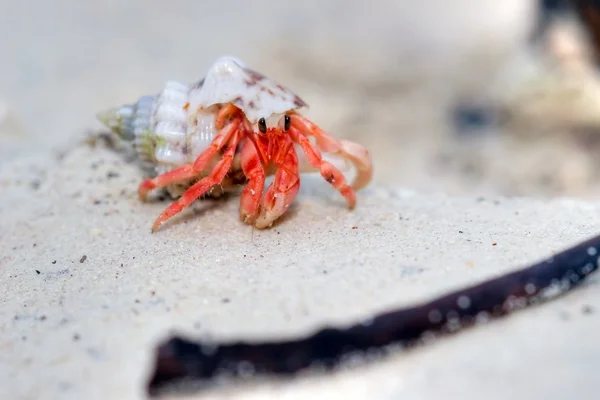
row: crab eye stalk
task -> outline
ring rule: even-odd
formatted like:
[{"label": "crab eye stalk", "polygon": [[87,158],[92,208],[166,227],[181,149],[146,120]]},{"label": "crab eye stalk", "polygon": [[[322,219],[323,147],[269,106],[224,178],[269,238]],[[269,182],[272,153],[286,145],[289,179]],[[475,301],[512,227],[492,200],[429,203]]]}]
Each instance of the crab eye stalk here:
[{"label": "crab eye stalk", "polygon": [[290,128],[291,123],[291,119],[289,115],[286,114],[284,118],[284,131],[288,131]]},{"label": "crab eye stalk", "polygon": [[260,118],[258,122],[258,127],[260,132],[264,134],[265,132],[266,134],[267,128],[265,118]]}]

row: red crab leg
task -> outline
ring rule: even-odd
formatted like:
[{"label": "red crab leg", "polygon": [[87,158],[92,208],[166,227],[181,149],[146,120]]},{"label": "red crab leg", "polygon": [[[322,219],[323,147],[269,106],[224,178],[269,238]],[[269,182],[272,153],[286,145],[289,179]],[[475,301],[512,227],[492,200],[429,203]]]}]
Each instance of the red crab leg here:
[{"label": "red crab leg", "polygon": [[213,168],[210,175],[200,180],[189,188],[179,199],[171,204],[156,220],[152,228],[153,233],[165,222],[170,218],[182,211],[186,207],[193,203],[199,197],[212,187],[221,183],[229,171],[235,155],[236,149],[242,135],[242,131],[236,129],[229,145],[222,158]]},{"label": "red crab leg", "polygon": [[154,189],[163,187],[172,183],[192,178],[196,176],[204,170],[216,154],[222,149],[229,139],[233,132],[237,130],[240,124],[240,120],[235,120],[229,125],[222,130],[227,118],[231,117],[238,109],[234,106],[230,104],[220,110],[216,117],[215,126],[222,131],[214,138],[210,145],[194,162],[175,169],[153,178],[143,181],[138,188],[138,196],[142,201],[146,200],[148,193]]},{"label": "red crab leg", "polygon": [[[305,118],[297,114],[291,114],[291,126],[300,132],[305,135],[311,135],[315,137],[318,145],[322,150],[329,153],[338,154],[351,161],[356,169],[357,174],[351,185],[354,190],[358,190],[364,187],[371,181],[373,173],[372,161],[369,152],[363,147],[347,140],[336,140],[316,125]],[[306,150],[303,146],[304,151],[307,156]],[[318,165],[312,165],[318,168]],[[310,143],[310,147],[314,147]],[[311,161],[309,156],[309,162]]]},{"label": "red crab leg", "polygon": [[258,213],[259,208],[264,188],[265,178],[265,172],[260,158],[252,138],[247,138],[244,143],[241,154],[241,163],[244,174],[250,180],[242,191],[240,203],[240,217],[244,222],[253,224]]},{"label": "red crab leg", "polygon": [[350,209],[354,208],[356,203],[356,196],[354,191],[351,186],[349,186],[343,174],[329,162],[323,160],[319,151],[308,139],[304,134],[292,126],[288,131],[292,140],[300,145],[308,160],[314,167],[319,169],[323,178],[326,180],[344,196],[348,203]]},{"label": "red crab leg", "polygon": [[272,226],[273,222],[286,212],[295,199],[299,190],[300,184],[300,180],[298,162],[298,158],[292,142],[287,136],[274,136],[266,143],[263,141],[258,142],[258,145],[263,147],[264,150],[268,149],[276,154],[269,154],[272,156],[270,161],[278,167],[272,183],[266,191],[260,211],[260,215],[256,218],[255,227],[259,229],[263,229]]}]

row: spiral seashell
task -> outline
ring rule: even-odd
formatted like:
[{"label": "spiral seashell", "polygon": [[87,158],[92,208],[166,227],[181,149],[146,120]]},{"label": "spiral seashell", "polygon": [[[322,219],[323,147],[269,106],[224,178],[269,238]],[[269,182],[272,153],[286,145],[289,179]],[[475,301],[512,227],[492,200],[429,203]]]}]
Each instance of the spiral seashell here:
[{"label": "spiral seashell", "polygon": [[142,167],[153,175],[161,174],[171,169],[193,161],[210,143],[215,136],[214,113],[204,112],[188,113],[186,109],[189,99],[190,85],[177,81],[167,81],[162,91],[154,96],[147,95],[141,97],[134,103],[111,108],[98,114],[97,118],[123,141],[131,144],[138,160]]}]

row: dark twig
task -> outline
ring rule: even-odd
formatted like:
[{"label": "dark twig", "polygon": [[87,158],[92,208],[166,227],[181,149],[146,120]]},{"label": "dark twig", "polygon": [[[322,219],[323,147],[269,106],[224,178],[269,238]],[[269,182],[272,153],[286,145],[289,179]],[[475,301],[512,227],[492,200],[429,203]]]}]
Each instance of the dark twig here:
[{"label": "dark twig", "polygon": [[344,357],[380,350],[389,345],[411,346],[422,340],[427,333],[451,333],[480,321],[486,321],[491,317],[498,317],[533,303],[542,301],[561,294],[580,284],[587,276],[598,268],[600,245],[600,235],[531,266],[440,297],[427,303],[381,314],[345,329],[326,328],[306,337],[288,341],[253,343],[244,342],[224,343],[198,343],[176,336],[158,346],[154,370],[148,385],[150,394],[157,393],[163,386],[186,378],[207,382],[222,373],[235,376],[254,374],[290,375],[309,367],[318,366],[329,368],[335,367]]}]

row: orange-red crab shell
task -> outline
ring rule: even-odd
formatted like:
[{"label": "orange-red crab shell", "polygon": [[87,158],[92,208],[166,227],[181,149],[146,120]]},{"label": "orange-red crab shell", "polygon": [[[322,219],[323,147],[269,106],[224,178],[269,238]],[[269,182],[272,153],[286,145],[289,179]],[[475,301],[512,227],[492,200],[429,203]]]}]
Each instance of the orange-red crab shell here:
[{"label": "orange-red crab shell", "polygon": [[[240,168],[246,184],[241,194],[240,211],[241,220],[260,229],[270,227],[292,204],[299,190],[301,173],[319,171],[323,178],[344,196],[350,208],[356,205],[355,192],[368,184],[372,177],[372,164],[369,152],[363,147],[350,141],[335,139],[298,112],[307,104],[286,87],[249,68],[241,61],[233,57],[222,57],[215,62],[202,80],[192,85],[169,81],[162,93],[154,98],[146,99],[147,106],[139,123],[132,116],[131,105],[123,118],[123,108],[117,108],[101,114],[101,120],[115,132],[137,138],[145,136],[157,138],[153,151],[144,150],[143,154],[159,155],[171,161],[172,168],[142,182],[138,190],[140,199],[145,200],[150,191],[175,185],[181,182],[191,182],[183,193],[156,220],[152,228],[153,233],[165,222],[224,181]],[[341,171],[324,157],[322,152],[343,158],[353,164],[356,170],[354,181],[349,185]],[[265,191],[265,178],[273,173],[275,178]]]}]

